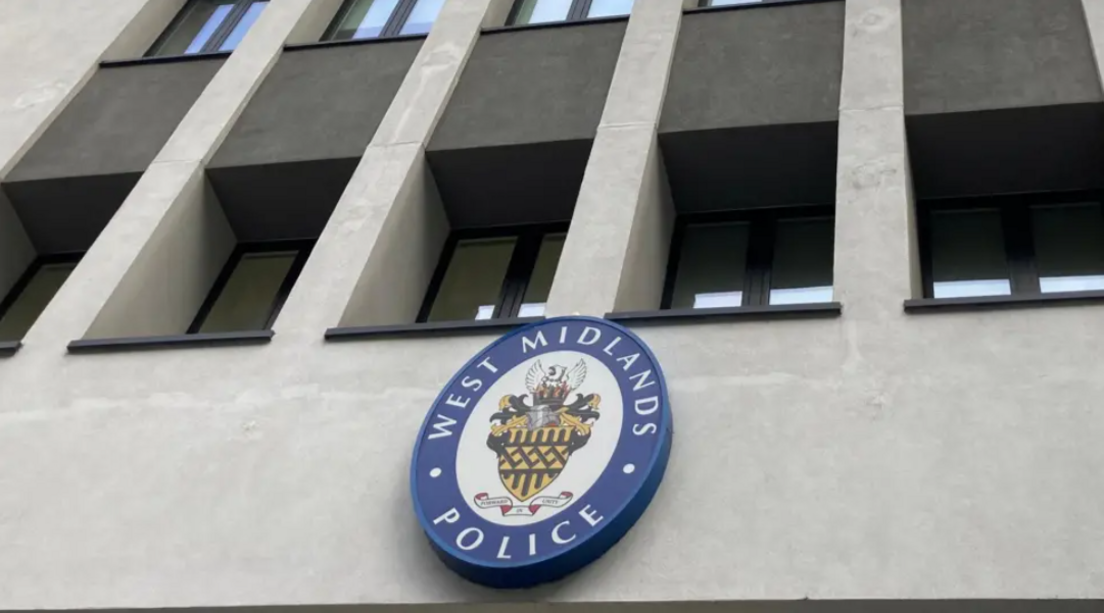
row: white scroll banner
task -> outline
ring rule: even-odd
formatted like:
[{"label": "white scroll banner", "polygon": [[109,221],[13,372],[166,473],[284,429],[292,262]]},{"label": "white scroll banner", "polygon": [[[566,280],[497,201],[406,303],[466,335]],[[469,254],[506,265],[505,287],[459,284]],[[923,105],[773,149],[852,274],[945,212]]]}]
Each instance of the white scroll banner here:
[{"label": "white scroll banner", "polygon": [[573,498],[573,494],[569,492],[564,492],[557,496],[538,496],[527,504],[515,505],[513,499],[506,496],[490,498],[487,493],[481,493],[475,496],[474,502],[481,509],[500,508],[503,516],[531,516],[536,514],[541,507],[561,508],[570,503]]}]

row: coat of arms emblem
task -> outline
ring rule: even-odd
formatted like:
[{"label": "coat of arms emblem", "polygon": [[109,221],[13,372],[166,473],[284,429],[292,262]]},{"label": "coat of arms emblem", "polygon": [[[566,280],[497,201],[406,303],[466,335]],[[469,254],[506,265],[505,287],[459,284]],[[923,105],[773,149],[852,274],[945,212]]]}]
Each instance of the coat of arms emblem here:
[{"label": "coat of arms emblem", "polygon": [[415,513],[433,548],[449,568],[474,582],[493,587],[520,588],[555,580],[597,559],[629,530],[648,506],[661,482],[670,453],[673,434],[666,384],[658,361],[641,339],[623,327],[603,319],[575,316],[550,318],[519,328],[497,339],[473,357],[445,384],[420,429],[410,468],[411,492]]},{"label": "coat of arms emblem", "polygon": [[525,379],[528,392],[520,395],[509,394],[500,398],[498,411],[492,415],[487,445],[496,454],[500,481],[510,496],[491,497],[486,492],[475,496],[475,503],[482,509],[499,508],[503,515],[534,515],[543,507],[563,507],[573,499],[572,492],[562,492],[554,496],[540,496],[562,473],[574,453],[586,446],[599,417],[600,396],[594,393],[586,394],[578,392],[586,379],[587,369],[584,359],[572,366],[556,365],[545,368],[539,360],[528,371]]}]

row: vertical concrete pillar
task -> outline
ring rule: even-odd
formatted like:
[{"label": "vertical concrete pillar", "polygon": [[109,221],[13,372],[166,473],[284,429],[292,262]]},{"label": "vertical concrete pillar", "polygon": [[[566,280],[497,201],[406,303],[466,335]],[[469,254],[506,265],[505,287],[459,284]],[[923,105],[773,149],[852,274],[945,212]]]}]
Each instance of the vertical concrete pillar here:
[{"label": "vertical concrete pillar", "polygon": [[276,324],[276,343],[321,341],[321,332],[329,327],[413,322],[449,229],[425,156],[425,148],[486,22],[496,16],[510,0],[446,0],[429,36],[414,61],[335,210]]},{"label": "vertical concrete pillar", "polygon": [[[205,217],[193,210],[205,207],[204,167],[279,55],[290,33],[317,8],[316,0],[282,0],[269,5],[190,110],[86,256],[85,263],[77,269],[25,338],[25,354],[36,350],[53,351],[76,338],[156,333],[180,326],[182,297],[179,291],[157,291],[166,278],[193,279],[199,276],[196,266],[210,266],[209,259],[190,257],[204,248],[194,241],[205,240],[209,232],[184,231],[179,225]],[[227,244],[212,244],[213,251],[227,251]],[[198,292],[193,282],[189,294]],[[225,232],[213,233],[225,237]]]},{"label": "vertical concrete pillar", "polygon": [[1092,45],[1098,71],[1101,75],[1102,82],[1104,82],[1104,0],[1082,0],[1085,17]]},{"label": "vertical concrete pillar", "polygon": [[900,317],[904,299],[920,294],[913,207],[904,118],[902,20],[901,0],[850,0],[846,3],[845,38],[840,110],[835,243],[835,297],[845,305],[847,319]]},{"label": "vertical concrete pillar", "polygon": [[577,313],[600,316],[608,312],[659,308],[673,212],[656,135],[685,1],[681,0],[646,0],[635,2],[581,188],[566,243],[549,299],[548,316]]}]

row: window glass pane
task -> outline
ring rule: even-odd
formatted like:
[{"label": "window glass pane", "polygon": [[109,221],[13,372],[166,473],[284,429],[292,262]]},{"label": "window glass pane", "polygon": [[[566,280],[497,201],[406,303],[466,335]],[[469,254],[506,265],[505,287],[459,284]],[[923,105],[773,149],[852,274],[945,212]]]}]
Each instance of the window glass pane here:
[{"label": "window glass pane", "polygon": [[749,228],[748,223],[731,223],[692,225],[686,227],[683,235],[681,251],[678,262],[671,308],[693,308],[738,307],[742,305],[746,268]]},{"label": "window glass pane", "polygon": [[771,287],[769,301],[772,305],[828,302],[832,300],[834,229],[833,218],[781,220],[777,223],[775,233],[775,245],[770,277]]},{"label": "window glass pane", "polygon": [[571,6],[571,0],[522,0],[513,23],[519,25],[563,21],[567,19]]},{"label": "window glass pane", "polygon": [[399,0],[355,0],[344,17],[341,24],[333,37],[334,40],[346,40],[372,38],[380,36],[384,28],[394,12]]},{"label": "window glass pane", "polygon": [[588,12],[588,17],[594,18],[598,17],[611,16],[628,15],[631,11],[633,4],[633,0],[593,0]]},{"label": "window glass pane", "polygon": [[76,266],[76,262],[49,264],[42,265],[0,319],[0,341],[16,341],[21,339],[34,323]]},{"label": "window glass pane", "polygon": [[449,263],[448,267],[429,314],[429,321],[490,319],[499,300],[509,264],[516,242],[516,236],[503,238],[466,240],[458,243]]},{"label": "window glass pane", "polygon": [[299,251],[245,253],[238,262],[200,327],[198,331],[204,333],[262,330],[267,328],[268,320],[282,286]]},{"label": "window glass pane", "polygon": [[566,234],[551,234],[544,237],[539,251],[538,256],[523,299],[523,303],[519,310],[518,317],[534,317],[543,316],[555,273],[563,250]]},{"label": "window glass pane", "polygon": [[418,0],[406,21],[399,34],[420,34],[429,32],[442,7],[444,0]]},{"label": "window glass pane", "polygon": [[232,11],[234,0],[193,0],[173,31],[152,55],[163,56],[185,55],[199,53]]},{"label": "window glass pane", "polygon": [[261,1],[253,2],[241,19],[235,26],[227,38],[220,46],[219,51],[231,51],[235,49],[258,18],[268,3],[267,0]]},{"label": "window glass pane", "polygon": [[1006,259],[1001,219],[998,210],[971,210],[967,211],[936,211],[931,214],[931,256],[932,264],[933,298],[945,298],[998,295],[1007,295],[1011,293],[1008,263]]},{"label": "window glass pane", "polygon": [[1085,204],[1039,207],[1032,207],[1032,222],[1036,259],[1042,293],[1055,292],[1104,290],[1104,215],[1099,204]]}]

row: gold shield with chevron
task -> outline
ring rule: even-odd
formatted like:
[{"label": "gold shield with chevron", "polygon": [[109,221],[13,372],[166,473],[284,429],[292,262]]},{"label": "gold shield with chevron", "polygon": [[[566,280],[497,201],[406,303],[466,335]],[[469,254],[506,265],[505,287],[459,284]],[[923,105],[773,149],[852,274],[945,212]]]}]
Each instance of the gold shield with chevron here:
[{"label": "gold shield with chevron", "polygon": [[554,482],[566,466],[572,451],[579,441],[571,441],[577,427],[570,425],[547,425],[533,429],[526,423],[519,423],[498,434],[506,439],[501,442],[498,469],[501,482],[516,499],[523,502],[535,496]]}]

